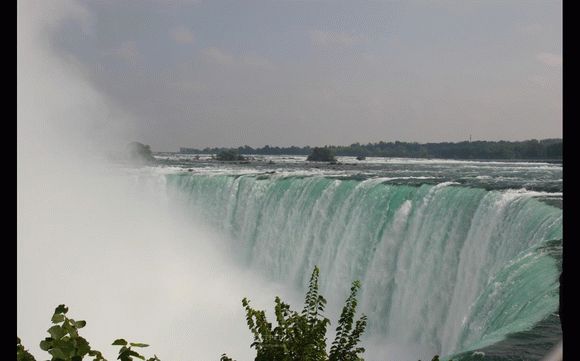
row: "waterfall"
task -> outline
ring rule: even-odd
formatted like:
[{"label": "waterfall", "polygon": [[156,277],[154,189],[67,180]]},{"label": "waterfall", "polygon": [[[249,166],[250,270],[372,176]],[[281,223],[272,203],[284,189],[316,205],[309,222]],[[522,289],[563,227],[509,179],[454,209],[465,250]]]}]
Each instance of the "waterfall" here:
[{"label": "waterfall", "polygon": [[481,348],[505,339],[507,335],[528,330],[557,311],[562,231],[562,210],[537,200],[520,190],[488,190],[464,187],[449,181],[435,185],[393,185],[380,178],[359,180],[314,176],[191,174],[167,174],[168,191],[172,200],[188,207],[195,215],[230,237],[243,263],[275,280],[304,288],[314,264],[321,269],[321,292],[330,300],[335,300],[331,310],[338,310],[351,282],[356,279],[362,281],[360,300],[361,310],[369,316],[368,335],[431,347],[446,355]]}]

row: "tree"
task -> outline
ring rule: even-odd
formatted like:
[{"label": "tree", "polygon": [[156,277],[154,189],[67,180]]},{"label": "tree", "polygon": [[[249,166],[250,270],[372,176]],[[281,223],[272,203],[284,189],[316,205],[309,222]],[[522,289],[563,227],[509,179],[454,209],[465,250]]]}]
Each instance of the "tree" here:
[{"label": "tree", "polygon": [[152,154],[152,152],[149,145],[146,145],[139,142],[131,142],[126,146],[128,159],[133,162],[139,163],[141,164],[146,163],[150,163],[156,161]]},{"label": "tree", "polygon": [[331,162],[336,161],[334,153],[331,148],[327,147],[322,148],[320,147],[315,147],[312,151],[312,152],[307,158],[308,161],[327,161]]},{"label": "tree", "polygon": [[245,158],[244,157],[240,155],[238,151],[234,149],[226,149],[228,150],[223,150],[217,154],[216,159],[220,161],[232,161],[245,160]]},{"label": "tree", "polygon": [[[250,345],[257,350],[256,361],[297,361],[301,360],[324,361],[353,361],[364,360],[358,355],[363,353],[365,349],[357,346],[366,326],[367,317],[363,314],[355,324],[354,319],[357,304],[356,295],[361,284],[357,281],[353,282],[350,294],[342,311],[338,324],[336,336],[328,355],[326,349],[326,332],[330,322],[328,318],[322,316],[327,300],[318,292],[319,268],[315,267],[311,276],[303,310],[299,313],[291,310],[289,305],[281,301],[279,297],[275,297],[275,304],[274,308],[277,326],[273,328],[271,323],[267,321],[264,311],[256,310],[250,307],[250,303],[245,297],[241,302],[246,311],[246,319],[248,326],[254,337],[254,342]],[[220,361],[234,361],[223,353]]]}]

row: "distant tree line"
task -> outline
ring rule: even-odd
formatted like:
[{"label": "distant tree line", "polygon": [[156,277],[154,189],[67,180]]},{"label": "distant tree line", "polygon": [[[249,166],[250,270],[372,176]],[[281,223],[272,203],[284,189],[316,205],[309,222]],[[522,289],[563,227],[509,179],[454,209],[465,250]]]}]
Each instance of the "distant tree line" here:
[{"label": "distant tree line", "polygon": [[[364,144],[354,143],[348,146],[327,146],[336,156],[356,156],[428,158],[464,159],[562,159],[563,139],[545,139],[541,140],[533,139],[524,141],[474,141],[432,143],[421,144],[416,142],[381,142]],[[240,154],[275,155],[311,155],[314,149],[309,146],[301,147],[294,146],[280,147],[267,145],[261,148],[253,148],[246,145],[237,148],[206,148],[202,149],[188,148],[180,148],[180,153],[187,154],[216,154],[231,149],[235,149]]]}]

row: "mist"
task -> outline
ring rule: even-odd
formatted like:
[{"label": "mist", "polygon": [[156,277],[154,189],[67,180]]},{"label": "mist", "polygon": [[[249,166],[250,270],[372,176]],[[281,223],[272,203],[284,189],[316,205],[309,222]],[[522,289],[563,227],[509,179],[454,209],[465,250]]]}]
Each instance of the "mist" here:
[{"label": "mist", "polygon": [[[119,338],[153,345],[144,352],[167,360],[190,359],[217,359],[224,352],[241,360],[251,358],[251,335],[245,323],[241,298],[248,295],[255,307],[270,308],[275,295],[283,295],[287,292],[230,262],[226,241],[171,206],[163,194],[164,178],[152,169],[123,169],[107,163],[106,152],[122,149],[132,139],[134,120],[131,115],[95,89],[74,59],[63,57],[53,50],[51,35],[63,21],[76,21],[90,27],[90,21],[84,8],[73,1],[18,1],[18,88],[17,253],[17,333],[32,354],[40,358],[39,342],[46,337],[54,307],[63,303],[69,306],[69,317],[88,321],[81,333],[93,347],[109,358],[116,354],[112,341]],[[144,177],[150,180],[147,187],[136,181]]]}]

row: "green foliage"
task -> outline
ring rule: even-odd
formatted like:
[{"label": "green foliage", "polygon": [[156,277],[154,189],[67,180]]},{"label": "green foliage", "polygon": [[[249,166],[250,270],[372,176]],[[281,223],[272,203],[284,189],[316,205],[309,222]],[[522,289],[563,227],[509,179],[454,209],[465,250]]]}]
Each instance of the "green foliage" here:
[{"label": "green foliage", "polygon": [[64,305],[59,305],[55,310],[51,320],[54,325],[47,330],[50,336],[40,342],[40,348],[48,353],[52,356],[51,361],[79,361],[85,357],[92,357],[92,360],[97,361],[105,360],[100,352],[92,349],[87,341],[83,337],[79,336],[78,331],[86,325],[86,321],[76,321],[67,317],[68,308]]},{"label": "green foliage", "polygon": [[336,161],[335,156],[333,150],[329,147],[319,148],[321,147],[315,147],[312,151],[312,152],[307,158],[308,161],[330,161],[328,162]]},{"label": "green foliage", "polygon": [[244,157],[240,155],[238,151],[234,149],[227,149],[221,151],[217,154],[216,159],[220,161],[242,161],[246,159]]},{"label": "green foliage", "polygon": [[151,163],[155,161],[155,159],[152,154],[152,152],[149,145],[146,145],[139,142],[132,142],[127,145],[126,150],[128,159],[132,162],[141,164],[146,163]]},{"label": "green foliage", "polygon": [[156,355],[146,360],[144,356],[135,351],[132,347],[140,347],[138,348],[148,347],[149,345],[142,343],[136,343],[128,342],[123,339],[117,339],[111,344],[117,346],[121,346],[119,351],[119,355],[117,359],[121,361],[133,361],[135,357],[142,360],[151,361],[161,361]]},{"label": "green foliage", "polygon": [[353,329],[353,322],[357,304],[356,295],[360,286],[360,281],[355,281],[352,286],[350,295],[347,299],[339,320],[339,324],[336,330],[337,332],[335,340],[332,345],[329,357],[329,361],[348,361],[363,360],[357,356],[359,353],[363,353],[365,349],[361,347],[356,347],[360,340],[360,337],[365,330],[367,317],[364,315],[355,323]]},{"label": "green foliage", "polygon": [[17,336],[17,361],[36,361],[34,357],[25,349],[23,345],[21,345],[21,340]]},{"label": "green foliage", "polygon": [[[310,279],[308,290],[306,294],[304,307],[300,313],[291,310],[289,305],[281,301],[279,297],[275,297],[275,306],[274,310],[277,326],[272,329],[272,324],[267,321],[264,311],[256,310],[250,307],[249,302],[246,298],[242,299],[242,304],[246,311],[246,319],[248,326],[254,337],[254,342],[250,345],[257,350],[256,361],[297,361],[301,360],[322,361],[345,361],[364,360],[357,355],[364,352],[364,348],[357,346],[366,325],[366,316],[362,316],[352,327],[357,304],[356,294],[361,285],[358,281],[354,282],[339,321],[336,338],[328,356],[326,349],[326,333],[330,320],[322,315],[327,301],[319,292],[319,268],[315,267]],[[234,361],[223,354],[220,361]]]},{"label": "green foliage", "polygon": [[[94,361],[107,361],[99,351],[92,349],[86,339],[79,335],[78,330],[86,326],[86,321],[81,320],[77,321],[66,316],[69,308],[64,305],[59,305],[55,310],[51,320],[54,325],[47,330],[50,336],[40,342],[40,347],[43,351],[47,351],[51,356],[51,361],[81,361],[87,359]],[[134,347],[148,347],[148,344],[138,343],[129,343],[123,339],[118,339],[113,342],[113,345],[121,346],[117,360],[124,361],[132,361],[136,358],[148,361],[161,361],[155,356],[147,359],[131,348]],[[35,361],[35,359],[21,344],[20,338],[17,338],[17,361]]]},{"label": "green foliage", "polygon": [[[327,301],[319,292],[319,268],[315,267],[311,276],[302,311],[298,312],[291,310],[289,305],[281,301],[279,297],[275,298],[275,315],[277,326],[273,328],[266,318],[265,312],[253,309],[246,297],[241,302],[246,311],[246,319],[248,326],[254,337],[254,342],[250,345],[258,351],[255,361],[364,361],[360,355],[366,350],[358,345],[365,329],[367,317],[363,314],[355,323],[354,319],[357,305],[356,295],[361,286],[359,281],[354,281],[340,316],[336,330],[336,336],[328,355],[326,349],[326,332],[330,322],[323,314]],[[78,330],[87,326],[85,321],[76,321],[66,316],[68,309],[65,305],[58,305],[50,321],[54,324],[46,331],[51,335],[40,342],[40,348],[51,355],[51,361],[81,361],[87,359],[93,361],[107,361],[99,351],[92,349],[87,341],[78,334]],[[161,361],[156,355],[147,359],[133,348],[147,348],[149,344],[129,342],[124,339],[116,339],[111,345],[120,346],[117,360],[122,361]],[[17,337],[17,361],[36,361],[33,355],[28,352]],[[220,361],[235,361],[225,354],[221,354]],[[437,354],[431,361],[439,361]]]}]

